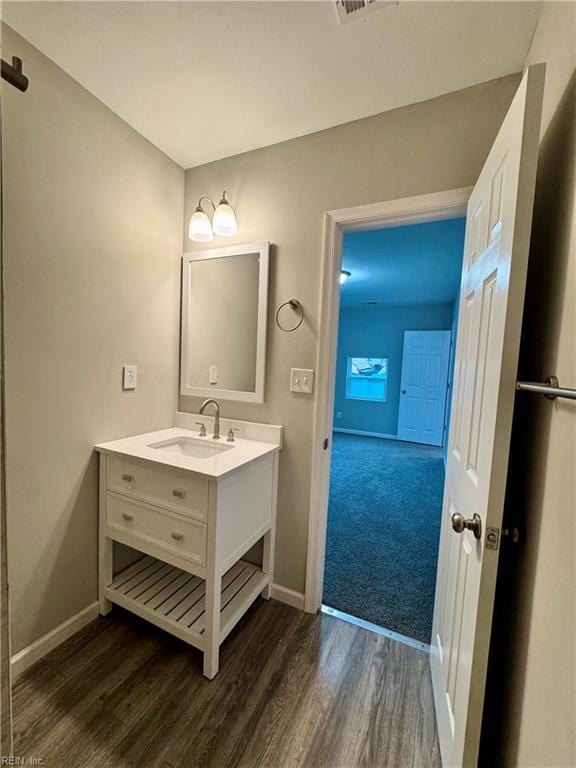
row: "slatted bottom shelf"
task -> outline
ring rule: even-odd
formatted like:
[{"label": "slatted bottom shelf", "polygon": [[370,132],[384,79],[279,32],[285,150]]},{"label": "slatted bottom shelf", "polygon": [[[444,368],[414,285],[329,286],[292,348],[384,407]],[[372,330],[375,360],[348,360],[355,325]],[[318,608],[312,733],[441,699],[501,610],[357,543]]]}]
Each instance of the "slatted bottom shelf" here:
[{"label": "slatted bottom shelf", "polygon": [[[177,636],[197,648],[204,649],[205,618],[205,580],[149,556],[145,556],[115,576],[112,585],[106,589],[106,597],[112,602],[117,604]],[[222,577],[220,621],[220,643],[225,638],[247,609],[268,583],[268,577],[254,564],[240,560]]]}]

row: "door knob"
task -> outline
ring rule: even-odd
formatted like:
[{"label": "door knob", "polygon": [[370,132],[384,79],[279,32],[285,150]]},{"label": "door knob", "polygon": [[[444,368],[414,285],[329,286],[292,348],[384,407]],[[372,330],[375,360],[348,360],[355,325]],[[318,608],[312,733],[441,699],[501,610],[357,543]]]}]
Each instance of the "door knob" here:
[{"label": "door knob", "polygon": [[404,389],[402,389],[401,392],[401,394],[405,395],[406,394],[406,390]]},{"label": "door knob", "polygon": [[476,539],[480,539],[482,531],[482,523],[480,517],[476,512],[471,519],[467,519],[462,515],[458,513],[454,513],[451,517],[452,528],[457,533],[463,533],[466,529],[472,531]]}]

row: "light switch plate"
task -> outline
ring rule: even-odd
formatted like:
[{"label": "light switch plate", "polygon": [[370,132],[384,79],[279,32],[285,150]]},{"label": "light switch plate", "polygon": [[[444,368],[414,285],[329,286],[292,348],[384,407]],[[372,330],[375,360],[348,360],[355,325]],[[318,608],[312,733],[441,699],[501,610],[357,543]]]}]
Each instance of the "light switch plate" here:
[{"label": "light switch plate", "polygon": [[314,370],[310,369],[303,369],[291,368],[290,387],[290,391],[296,393],[311,394],[313,393],[314,379]]},{"label": "light switch plate", "polygon": [[135,390],[137,385],[137,365],[123,365],[123,390]]},{"label": "light switch plate", "polygon": [[210,365],[209,368],[209,384],[218,384],[218,365]]}]

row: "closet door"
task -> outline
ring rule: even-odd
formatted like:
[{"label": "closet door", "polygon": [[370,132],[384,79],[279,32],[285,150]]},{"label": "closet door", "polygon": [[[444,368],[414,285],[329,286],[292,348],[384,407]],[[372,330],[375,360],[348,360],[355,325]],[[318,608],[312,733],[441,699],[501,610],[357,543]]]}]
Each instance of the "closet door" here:
[{"label": "closet door", "polygon": [[405,331],[403,353],[397,439],[423,444],[441,446],[443,442],[451,339],[451,331],[447,330],[437,331]]}]

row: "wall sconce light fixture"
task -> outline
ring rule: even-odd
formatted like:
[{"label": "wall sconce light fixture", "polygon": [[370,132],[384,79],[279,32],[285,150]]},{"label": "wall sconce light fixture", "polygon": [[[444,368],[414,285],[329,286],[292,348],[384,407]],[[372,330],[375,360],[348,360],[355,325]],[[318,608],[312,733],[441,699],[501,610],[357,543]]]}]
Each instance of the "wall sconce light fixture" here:
[{"label": "wall sconce light fixture", "polygon": [[[189,239],[196,242],[209,242],[213,240],[214,234],[227,237],[233,236],[237,234],[238,230],[237,222],[235,213],[228,200],[225,190],[217,207],[209,197],[203,196],[199,199],[198,204],[190,220],[189,227]],[[202,201],[208,201],[214,210],[212,222],[202,206]]]},{"label": "wall sconce light fixture", "polygon": [[341,270],[340,275],[339,281],[342,286],[347,280],[348,280],[351,275],[351,272],[346,270]]}]

